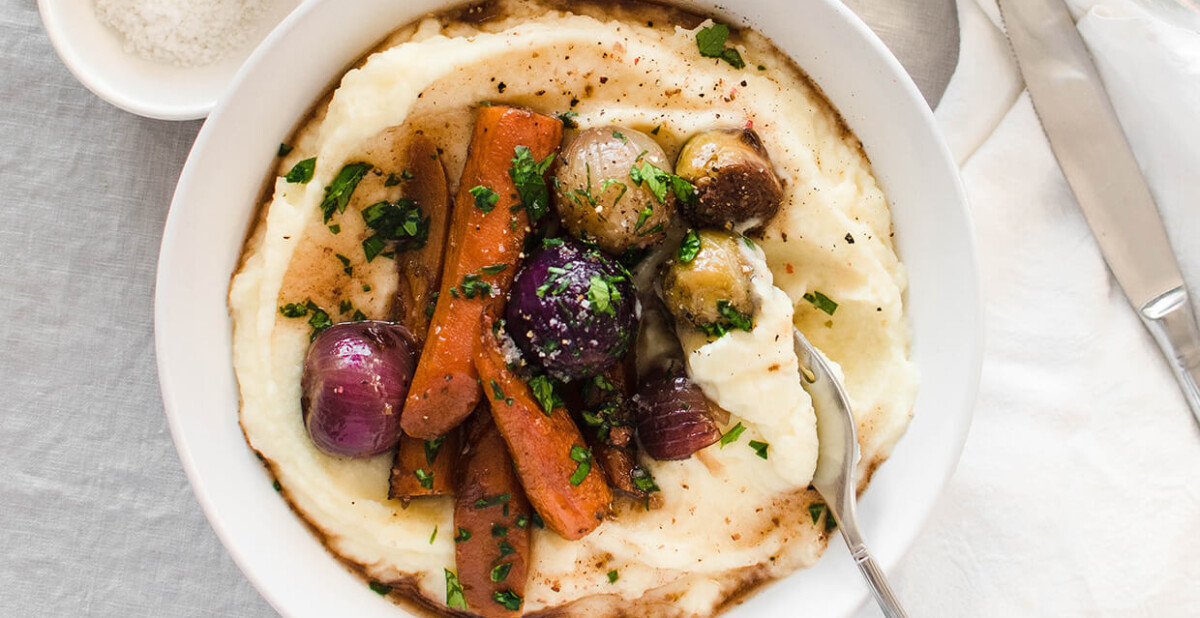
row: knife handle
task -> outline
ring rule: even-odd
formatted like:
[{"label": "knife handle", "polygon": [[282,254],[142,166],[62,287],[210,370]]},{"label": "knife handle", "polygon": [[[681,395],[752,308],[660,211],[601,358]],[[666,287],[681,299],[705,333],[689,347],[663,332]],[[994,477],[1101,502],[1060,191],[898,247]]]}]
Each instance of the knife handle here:
[{"label": "knife handle", "polygon": [[1180,286],[1152,300],[1139,310],[1139,315],[1164,353],[1183,391],[1188,404],[1198,423],[1200,423],[1200,340],[1200,333],[1186,289]]}]

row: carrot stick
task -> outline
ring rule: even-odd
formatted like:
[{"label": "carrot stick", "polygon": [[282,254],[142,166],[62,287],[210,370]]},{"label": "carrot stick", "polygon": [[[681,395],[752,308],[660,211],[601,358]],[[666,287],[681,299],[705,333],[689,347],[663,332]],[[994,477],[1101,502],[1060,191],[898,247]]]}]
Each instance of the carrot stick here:
[{"label": "carrot stick", "polygon": [[547,415],[536,401],[527,383],[509,370],[504,354],[492,330],[494,318],[485,313],[475,362],[497,426],[512,454],[522,484],[531,503],[544,520],[547,527],[568,540],[580,539],[597,527],[608,511],[613,497],[604,474],[595,464],[579,430],[565,407],[555,408]]},{"label": "carrot stick", "polygon": [[399,500],[406,506],[413,497],[451,495],[455,490],[455,472],[458,460],[459,440],[458,431],[452,431],[443,439],[427,441],[402,434],[390,476],[388,498]]},{"label": "carrot stick", "polygon": [[520,146],[529,149],[525,155],[540,162],[553,153],[561,141],[562,123],[556,119],[522,110],[498,106],[480,108],[451,223],[449,247],[439,296],[426,343],[419,361],[401,419],[403,430],[411,436],[429,439],[444,434],[465,419],[482,396],[472,361],[479,343],[480,321],[485,305],[508,291],[530,222],[524,208],[513,208],[521,203],[519,190],[509,173]]},{"label": "carrot stick", "polygon": [[507,448],[483,403],[464,426],[467,446],[463,453],[463,473],[455,503],[455,553],[459,580],[470,610],[485,617],[516,616],[523,601],[530,551],[529,527],[533,525],[532,512],[513,467]]},{"label": "carrot stick", "polygon": [[428,218],[428,235],[425,245],[419,249],[401,252],[396,255],[395,264],[399,278],[395,305],[392,312],[396,320],[404,324],[422,342],[426,339],[435,300],[439,291],[450,227],[451,205],[446,176],[435,146],[428,138],[418,134],[413,137],[408,149],[404,171],[412,175],[401,183],[404,197],[414,200],[424,216]]}]

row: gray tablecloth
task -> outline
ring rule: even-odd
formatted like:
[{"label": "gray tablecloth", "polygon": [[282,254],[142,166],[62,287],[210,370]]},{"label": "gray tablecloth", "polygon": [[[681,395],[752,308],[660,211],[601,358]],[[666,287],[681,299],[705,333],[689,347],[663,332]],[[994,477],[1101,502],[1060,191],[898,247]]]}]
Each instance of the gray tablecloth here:
[{"label": "gray tablecloth", "polygon": [[[154,273],[161,232],[176,180],[201,122],[175,123],[142,119],[109,106],[81,87],[57,58],[41,26],[34,0],[0,0],[0,277],[0,581],[0,617],[33,616],[270,616],[274,613],[239,572],[210,529],[188,486],[168,433],[156,379],[152,327]],[[920,69],[929,74],[948,71],[953,61],[943,59],[941,69]]]}]

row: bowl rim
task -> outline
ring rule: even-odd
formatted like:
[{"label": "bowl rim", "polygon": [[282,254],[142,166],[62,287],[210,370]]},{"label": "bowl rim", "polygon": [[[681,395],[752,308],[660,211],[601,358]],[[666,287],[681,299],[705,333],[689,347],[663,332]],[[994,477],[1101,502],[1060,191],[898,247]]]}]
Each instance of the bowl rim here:
[{"label": "bowl rim", "polygon": [[[278,41],[288,38],[296,27],[333,0],[305,0],[262,41],[237,72],[201,130],[181,174],[165,227],[159,256],[155,297],[155,350],[164,407],[173,440],[194,493],[215,533],[246,577],[275,610],[288,617],[296,606],[282,589],[270,585],[252,563],[250,550],[234,541],[232,526],[215,504],[211,491],[220,489],[207,483],[181,426],[180,411],[187,406],[176,397],[174,353],[167,332],[167,290],[171,289],[169,258],[176,239],[184,233],[175,214],[195,183],[204,181],[191,173],[193,158],[204,152],[227,114],[236,94],[271,54]],[[933,115],[915,83],[878,36],[840,0],[810,0],[833,13],[870,48],[865,52],[879,57],[909,103],[916,103],[918,116],[934,141],[933,156],[950,175],[949,180],[968,233],[963,239],[962,271],[969,273],[958,293],[969,310],[968,320],[979,326],[970,330],[963,341],[960,358],[969,380],[962,387],[961,407],[953,417],[953,444],[943,459],[945,465],[931,498],[918,506],[916,530],[902,539],[898,550],[884,555],[878,561],[885,570],[891,571],[910,548],[957,467],[973,417],[983,362],[984,338],[984,311],[974,223],[958,169]],[[664,3],[688,6],[712,15],[730,15],[731,8],[706,0],[656,0]],[[469,3],[451,0],[437,3],[442,9]],[[855,605],[865,602],[869,591],[863,587]],[[909,290],[905,292],[906,316],[909,306]],[[772,585],[756,588],[755,595]],[[748,23],[739,13],[731,14]],[[372,46],[362,46],[364,54]],[[841,109],[826,95],[837,110]],[[39,6],[49,0],[39,0]],[[889,195],[889,210],[893,206]]]}]

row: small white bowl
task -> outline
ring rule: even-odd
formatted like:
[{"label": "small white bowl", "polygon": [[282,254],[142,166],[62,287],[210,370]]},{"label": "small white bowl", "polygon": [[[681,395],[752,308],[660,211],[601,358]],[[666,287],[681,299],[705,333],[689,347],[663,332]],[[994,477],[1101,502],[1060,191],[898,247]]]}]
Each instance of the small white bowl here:
[{"label": "small white bowl", "polygon": [[144,117],[167,120],[187,120],[205,117],[214,107],[243,63],[263,38],[290,12],[299,4],[301,0],[273,0],[267,3],[255,27],[244,42],[215,64],[201,67],[182,67],[148,60],[124,49],[124,40],[120,34],[98,20],[94,0],[38,0],[39,11],[45,28],[58,55],[75,77],[94,94],[119,108]]},{"label": "small white bowl", "polygon": [[[166,413],[183,466],[212,526],[244,573],[279,613],[290,618],[394,618],[411,614],[381,598],[332,557],[274,490],[264,468],[246,444],[238,423],[238,392],[231,359],[231,323],[225,299],[265,178],[276,161],[276,151],[308,109],[352,62],[393,29],[425,13],[456,3],[452,0],[312,0],[288,17],[252,56],[201,131],[179,181],[167,222],[158,267],[155,315],[156,354]],[[891,569],[917,535],[956,464],[970,424],[982,358],[982,309],[971,222],[957,169],[919,90],[879,39],[838,0],[740,0],[723,9],[717,0],[675,0],[671,3],[719,14],[727,23],[754,26],[795,59],[835,105],[862,142],[891,204],[898,250],[909,271],[908,315],[914,334],[912,356],[923,378],[911,425],[858,504],[860,521],[880,566]],[[847,616],[867,597],[867,590],[842,543],[835,540],[819,564],[766,587],[728,612],[729,618],[756,616]],[[924,587],[934,596],[942,582],[930,582]]]}]

